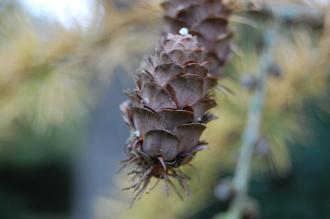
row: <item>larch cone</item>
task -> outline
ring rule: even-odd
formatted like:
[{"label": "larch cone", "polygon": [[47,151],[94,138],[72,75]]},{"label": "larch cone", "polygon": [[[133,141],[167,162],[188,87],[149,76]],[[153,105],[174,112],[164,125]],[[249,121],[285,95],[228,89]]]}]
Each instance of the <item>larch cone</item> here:
[{"label": "larch cone", "polygon": [[180,170],[181,166],[189,164],[196,154],[206,148],[206,142],[201,141],[200,137],[206,127],[206,124],[215,117],[207,111],[217,105],[210,92],[217,84],[218,77],[208,72],[208,66],[205,59],[207,55],[204,48],[199,44],[196,36],[188,35],[178,35],[168,34],[162,38],[159,44],[145,62],[145,68],[137,74],[136,87],[133,91],[126,91],[129,99],[120,106],[124,119],[132,133],[125,147],[128,156],[127,160],[123,161],[123,166],[132,166],[133,171],[131,172],[133,184],[128,189],[132,189],[135,193],[135,200],[144,194],[152,177],[165,181],[166,189],[170,186],[181,196],[171,180],[176,180],[185,191],[189,191],[188,177]]},{"label": "larch cone", "polygon": [[190,34],[197,37],[199,42],[205,49],[209,72],[215,75],[221,76],[223,73],[223,68],[228,60],[231,53],[231,42],[233,35],[232,31],[228,28],[228,20],[232,13],[232,9],[222,0],[168,0],[161,3],[164,10],[165,28],[165,33],[169,33],[178,34],[182,28],[186,28]]}]

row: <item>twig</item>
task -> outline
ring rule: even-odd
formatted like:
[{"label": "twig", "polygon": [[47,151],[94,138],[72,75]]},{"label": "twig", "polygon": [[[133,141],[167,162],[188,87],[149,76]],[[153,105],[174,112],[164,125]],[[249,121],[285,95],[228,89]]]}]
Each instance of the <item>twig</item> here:
[{"label": "twig", "polygon": [[[312,7],[305,4],[301,2],[299,3],[292,3],[286,2],[284,3],[280,1],[256,0],[238,0],[238,4],[247,9],[250,14],[261,17],[263,20],[268,19],[272,20],[273,19],[281,19],[284,23],[295,24],[302,24],[307,25],[313,28],[322,28],[324,21],[325,11],[317,7]],[[248,21],[249,25],[252,22]]]},{"label": "twig", "polygon": [[224,218],[229,219],[240,219],[244,209],[244,205],[247,198],[247,193],[251,171],[251,161],[253,154],[255,145],[260,133],[260,127],[265,96],[266,92],[266,84],[269,68],[273,62],[273,58],[272,49],[274,44],[276,31],[275,25],[271,25],[264,35],[265,47],[260,58],[260,64],[257,76],[258,83],[250,102],[247,123],[243,135],[241,149],[233,181],[233,185],[235,190],[235,196],[229,210]]},{"label": "twig", "polygon": [[309,25],[311,27],[319,28],[323,26],[324,17],[324,13],[320,9],[309,7],[305,5],[301,4],[288,3],[282,4],[278,2],[270,2],[265,4],[264,8],[260,13],[271,18],[281,19],[284,22],[299,24]]}]

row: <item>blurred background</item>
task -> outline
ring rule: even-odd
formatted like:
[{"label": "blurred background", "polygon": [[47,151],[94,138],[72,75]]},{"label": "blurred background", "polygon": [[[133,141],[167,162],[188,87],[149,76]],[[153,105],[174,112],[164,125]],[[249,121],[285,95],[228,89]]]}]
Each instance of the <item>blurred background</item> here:
[{"label": "blurred background", "polygon": [[161,186],[137,202],[133,209],[128,209],[132,194],[120,190],[129,184],[125,172],[118,174],[119,164],[125,157],[123,146],[129,133],[121,118],[118,105],[126,99],[123,90],[134,86],[134,75],[143,58],[157,42],[162,32],[162,11],[159,6],[160,0],[69,0],[0,0],[0,219],[104,219],[147,219],[151,218],[170,219],[207,219],[227,210],[232,196],[230,181],[237,159],[241,137],[245,124],[249,98],[252,93],[262,45],[261,35],[271,21],[281,20],[276,47],[272,53],[276,59],[272,75],[267,82],[267,92],[262,120],[261,135],[255,150],[253,165],[253,175],[249,194],[251,198],[249,212],[267,219],[300,219],[330,218],[330,95],[330,19],[329,0],[298,0],[264,1],[263,6],[249,11],[241,9],[231,17],[230,25],[235,34],[232,46],[232,56],[219,87],[215,92],[219,105],[213,112],[220,118],[211,122],[203,138],[209,142],[209,149],[197,156],[193,163],[199,173],[189,168],[184,171],[192,177],[193,195],[183,202],[173,195],[166,199]]}]

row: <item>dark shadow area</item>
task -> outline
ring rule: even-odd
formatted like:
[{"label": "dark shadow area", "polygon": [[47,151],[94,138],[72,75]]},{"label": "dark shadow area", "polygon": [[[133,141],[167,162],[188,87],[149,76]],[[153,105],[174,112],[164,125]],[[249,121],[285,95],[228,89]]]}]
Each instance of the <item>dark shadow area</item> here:
[{"label": "dark shadow area", "polygon": [[50,163],[37,167],[17,168],[17,167],[6,165],[1,166],[0,171],[0,218],[5,219],[23,219],[27,218],[27,215],[49,214],[62,215],[67,215],[70,210],[71,200],[71,174],[69,166],[67,164],[55,163]]}]

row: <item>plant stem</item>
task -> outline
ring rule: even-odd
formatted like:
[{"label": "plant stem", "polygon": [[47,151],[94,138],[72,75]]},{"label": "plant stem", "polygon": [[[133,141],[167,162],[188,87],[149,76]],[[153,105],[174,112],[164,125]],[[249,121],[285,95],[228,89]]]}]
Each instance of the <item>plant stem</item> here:
[{"label": "plant stem", "polygon": [[249,181],[251,173],[251,162],[255,146],[260,134],[260,129],[262,114],[266,91],[266,84],[268,76],[269,68],[273,62],[272,48],[275,40],[275,26],[271,26],[264,35],[265,46],[260,58],[260,63],[257,75],[257,86],[252,97],[249,106],[247,123],[243,135],[240,153],[233,180],[233,184],[235,191],[235,196],[229,210],[226,215],[225,219],[240,219],[244,209],[244,204],[246,203]]}]

